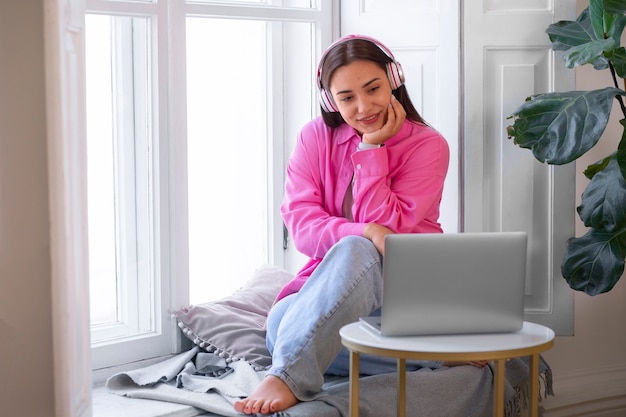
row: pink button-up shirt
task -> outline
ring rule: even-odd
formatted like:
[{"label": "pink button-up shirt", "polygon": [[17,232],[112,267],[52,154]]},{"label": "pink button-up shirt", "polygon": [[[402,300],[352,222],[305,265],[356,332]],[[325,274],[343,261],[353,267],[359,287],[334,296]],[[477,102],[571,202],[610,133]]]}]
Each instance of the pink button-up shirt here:
[{"label": "pink button-up shirt", "polygon": [[[386,141],[383,147],[359,151],[358,146],[361,139],[355,130],[346,123],[335,129],[329,128],[319,117],[304,125],[288,165],[284,199],[281,208],[283,218],[297,249],[310,258],[294,279],[285,286],[278,296],[277,300],[298,291],[322,260],[329,249],[342,238],[349,235],[361,236],[367,223],[374,222],[387,227],[397,233],[439,233],[443,230],[438,222],[440,202],[449,162],[449,147],[443,136],[431,127],[406,120],[398,133]],[[353,197],[352,222],[342,215],[342,205],[351,180]]]}]

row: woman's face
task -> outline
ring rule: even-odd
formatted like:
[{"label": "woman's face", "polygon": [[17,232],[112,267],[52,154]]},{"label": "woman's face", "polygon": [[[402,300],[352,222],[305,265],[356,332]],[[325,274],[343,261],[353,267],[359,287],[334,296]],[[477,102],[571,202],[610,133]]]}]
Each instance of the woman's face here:
[{"label": "woman's face", "polygon": [[364,60],[360,60],[336,69],[330,78],[330,90],[336,106],[345,121],[362,135],[378,130],[386,123],[388,107],[391,101],[392,91],[386,72],[376,63]]}]

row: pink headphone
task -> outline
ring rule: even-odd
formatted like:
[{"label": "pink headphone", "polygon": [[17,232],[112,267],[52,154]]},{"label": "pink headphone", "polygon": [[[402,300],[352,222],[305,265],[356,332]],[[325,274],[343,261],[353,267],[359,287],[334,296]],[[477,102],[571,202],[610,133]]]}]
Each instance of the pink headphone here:
[{"label": "pink headphone", "polygon": [[386,54],[392,61],[386,64],[387,75],[391,85],[392,90],[399,88],[405,81],[404,73],[400,64],[394,57],[391,51],[385,46],[374,38],[365,36],[352,34],[340,38],[331,44],[325,51],[320,59],[317,72],[317,84],[320,95],[320,104],[323,110],[330,113],[335,112],[339,112],[332,98],[332,94],[322,86],[322,68],[326,57],[330,51],[339,44],[355,39],[360,39],[368,41],[374,44]]}]

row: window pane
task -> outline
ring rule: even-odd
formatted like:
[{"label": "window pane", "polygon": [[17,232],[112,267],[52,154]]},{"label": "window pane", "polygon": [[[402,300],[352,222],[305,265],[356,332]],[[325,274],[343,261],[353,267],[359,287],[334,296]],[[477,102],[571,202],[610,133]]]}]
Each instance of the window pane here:
[{"label": "window pane", "polygon": [[153,203],[152,166],[151,67],[149,57],[149,19],[118,16],[86,15],[86,69],[88,222],[92,343],[150,332],[155,329],[155,274],[153,248]]},{"label": "window pane", "polygon": [[91,325],[115,322],[118,318],[115,242],[115,216],[113,143],[112,108],[112,86],[111,25],[109,16],[86,15],[86,67],[88,162],[88,230],[90,254],[89,265],[90,293],[98,296],[91,296]]},{"label": "window pane", "polygon": [[188,159],[190,298],[192,304],[222,297],[233,292],[261,265],[268,262],[267,212],[268,202],[268,157],[266,89],[266,22],[225,20],[202,18],[187,18],[187,33]]},{"label": "window pane", "polygon": [[257,5],[260,4],[267,4],[271,3],[271,0],[223,0],[219,1],[211,0],[197,0],[194,2],[203,3],[248,3]]},{"label": "window pane", "polygon": [[281,7],[302,8],[310,8],[312,9],[317,7],[317,1],[315,0],[284,0],[280,2]]},{"label": "window pane", "polygon": [[222,0],[218,1],[212,0],[194,0],[194,3],[215,3],[219,4],[230,3],[245,4],[245,3],[257,5],[261,4],[265,4],[271,6],[276,6],[286,8],[303,8],[312,9],[317,7],[317,0]]},{"label": "window pane", "polygon": [[130,0],[132,1],[124,0],[104,0],[107,1],[113,2],[128,3],[155,3],[159,1],[157,0]]}]

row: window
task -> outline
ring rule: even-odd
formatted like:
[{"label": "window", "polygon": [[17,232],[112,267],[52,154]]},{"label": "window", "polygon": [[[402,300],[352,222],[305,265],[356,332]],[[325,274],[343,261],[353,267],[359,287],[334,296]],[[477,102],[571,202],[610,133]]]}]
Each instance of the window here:
[{"label": "window", "polygon": [[283,177],[287,159],[299,128],[317,112],[313,72],[322,45],[331,40],[331,1],[316,4],[301,0],[274,2],[212,2],[87,0],[86,27],[87,166],[92,365],[96,369],[172,353],[179,349],[178,332],[169,312],[184,305],[217,299],[237,289],[261,264],[270,263],[296,269],[297,255],[284,254],[283,230],[278,207],[282,199]]}]

